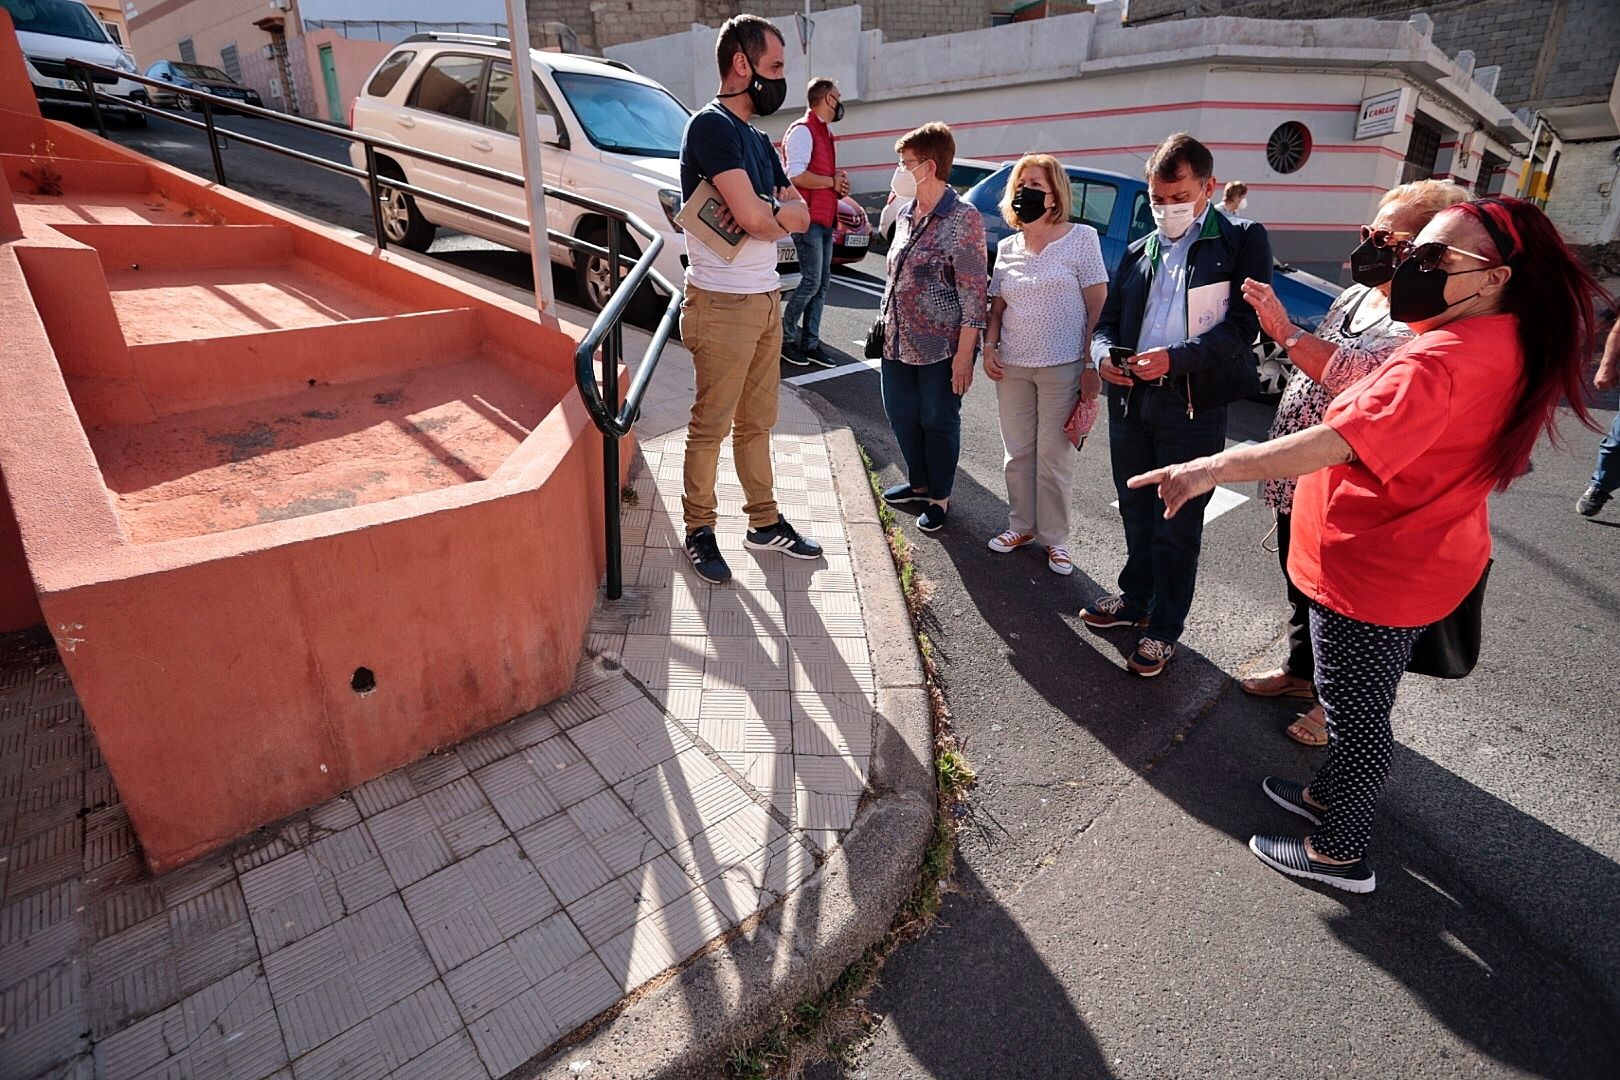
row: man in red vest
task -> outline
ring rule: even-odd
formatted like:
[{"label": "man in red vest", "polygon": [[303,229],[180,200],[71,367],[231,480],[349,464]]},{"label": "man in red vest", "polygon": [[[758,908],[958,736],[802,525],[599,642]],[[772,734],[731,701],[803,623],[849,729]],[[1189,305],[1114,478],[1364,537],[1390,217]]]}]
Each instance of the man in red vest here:
[{"label": "man in red vest", "polygon": [[833,80],[817,76],[807,86],[807,113],[786,130],[782,143],[785,172],[808,205],[811,223],[806,232],[794,234],[802,280],[787,302],[783,318],[783,360],[796,366],[815,365],[826,368],[835,366],[820,344],[819,329],[830,274],[839,201],[850,189],[847,173],[837,169],[833,137],[828,126],[844,117],[841,93]]}]

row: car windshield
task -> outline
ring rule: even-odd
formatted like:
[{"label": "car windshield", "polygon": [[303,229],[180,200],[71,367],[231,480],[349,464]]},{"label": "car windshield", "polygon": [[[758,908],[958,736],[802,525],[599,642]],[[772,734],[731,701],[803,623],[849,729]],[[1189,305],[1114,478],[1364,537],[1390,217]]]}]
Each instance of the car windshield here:
[{"label": "car windshield", "polygon": [[205,65],[179,62],[170,62],[170,68],[176,74],[187,78],[231,82],[230,78],[225,72],[218,68]]},{"label": "car windshield", "polygon": [[689,113],[675,98],[661,88],[625,79],[570,72],[554,72],[556,81],[592,144],[601,150],[652,157],[675,159],[679,157],[682,136]]},{"label": "car windshield", "polygon": [[17,31],[102,43],[108,43],[109,39],[102,25],[83,4],[66,0],[0,0],[0,5],[11,15]]}]

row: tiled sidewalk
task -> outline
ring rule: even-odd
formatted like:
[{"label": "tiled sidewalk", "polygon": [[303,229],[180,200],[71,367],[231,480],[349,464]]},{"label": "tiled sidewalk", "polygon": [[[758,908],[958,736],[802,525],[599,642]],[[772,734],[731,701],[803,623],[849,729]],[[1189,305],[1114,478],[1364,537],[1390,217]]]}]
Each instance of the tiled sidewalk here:
[{"label": "tiled sidewalk", "polygon": [[[721,465],[721,545],[737,574],[733,585],[714,589],[693,576],[680,549],[679,493],[685,431],[644,438],[625,518],[626,592],[621,602],[599,606],[572,693],[548,706],[367,784],[223,851],[155,880],[145,872],[116,790],[48,639],[15,634],[0,645],[0,1076],[84,1079],[501,1077],[613,1005],[625,994],[803,883],[852,821],[867,775],[875,713],[872,663],[821,423],[788,393],[774,445],[783,514],[827,547],[825,559],[804,563],[742,549],[741,493],[728,453]],[[643,432],[679,424],[690,364],[672,354],[640,424]]]}]

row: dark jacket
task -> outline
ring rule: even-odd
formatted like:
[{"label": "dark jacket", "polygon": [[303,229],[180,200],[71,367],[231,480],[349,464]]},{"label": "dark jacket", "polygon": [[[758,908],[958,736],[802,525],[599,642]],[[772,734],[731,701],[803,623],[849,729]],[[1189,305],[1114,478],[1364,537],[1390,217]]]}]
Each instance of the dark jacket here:
[{"label": "dark jacket", "polygon": [[[1257,394],[1260,386],[1253,344],[1259,332],[1258,317],[1240,293],[1245,278],[1271,283],[1273,259],[1265,227],[1245,219],[1231,220],[1217,210],[1210,210],[1188,256],[1188,290],[1219,282],[1230,282],[1229,306],[1223,321],[1201,335],[1167,347],[1171,358],[1170,387],[1193,411],[1214,408]],[[1156,230],[1132,244],[1118,263],[1093,339],[1093,356],[1098,364],[1107,363],[1109,346],[1137,347],[1153,275],[1159,264],[1161,238]],[[1139,389],[1106,384],[1110,401],[1116,404]]]}]

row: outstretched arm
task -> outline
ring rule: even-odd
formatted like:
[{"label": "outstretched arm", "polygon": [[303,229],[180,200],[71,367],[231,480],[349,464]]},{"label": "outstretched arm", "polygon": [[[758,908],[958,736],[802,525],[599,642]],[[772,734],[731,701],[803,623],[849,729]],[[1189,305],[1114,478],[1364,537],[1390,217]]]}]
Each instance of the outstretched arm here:
[{"label": "outstretched arm", "polygon": [[1297,433],[1260,444],[1233,447],[1214,455],[1159,469],[1129,478],[1128,487],[1135,489],[1156,484],[1166,506],[1165,517],[1170,518],[1188,501],[1212,490],[1220,483],[1251,481],[1298,476],[1354,460],[1355,455],[1349,443],[1337,432],[1323,424]]}]

